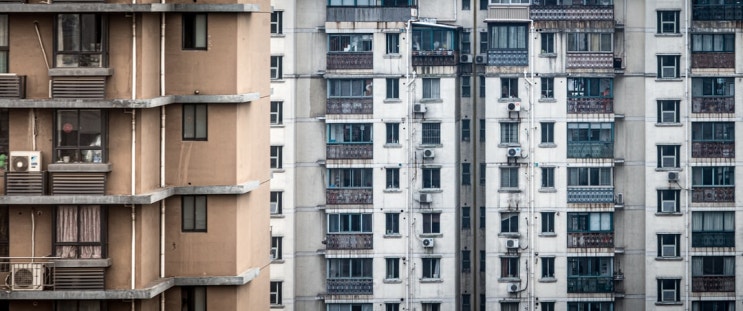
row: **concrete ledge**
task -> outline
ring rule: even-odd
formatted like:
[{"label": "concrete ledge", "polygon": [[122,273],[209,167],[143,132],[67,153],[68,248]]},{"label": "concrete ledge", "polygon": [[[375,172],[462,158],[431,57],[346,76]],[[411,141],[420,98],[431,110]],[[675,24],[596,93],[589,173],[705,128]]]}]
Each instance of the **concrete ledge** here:
[{"label": "concrete ledge", "polygon": [[78,3],[54,3],[53,0],[51,4],[36,4],[6,3],[0,4],[0,12],[15,13],[57,13],[78,12],[83,13],[94,12],[98,13],[117,12],[139,12],[144,13],[177,12],[210,12],[233,13],[248,13],[261,11],[259,5],[255,4],[168,4],[158,3],[148,4]]},{"label": "concrete ledge", "polygon": [[252,268],[236,276],[217,276],[195,277],[175,277],[175,286],[234,286],[245,285],[257,277],[260,273],[260,268]]},{"label": "concrete ledge", "polygon": [[110,267],[113,261],[109,258],[105,258],[103,259],[55,259],[51,260],[54,264],[54,268],[64,268],[68,267],[75,268],[101,268]]},{"label": "concrete ledge", "polygon": [[114,68],[91,68],[69,67],[64,67],[62,68],[51,68],[48,72],[49,76],[111,76],[114,72]]},{"label": "concrete ledge", "polygon": [[52,172],[112,172],[112,164],[108,163],[53,163],[48,165],[47,171]]},{"label": "concrete ledge", "polygon": [[[230,104],[251,102],[260,99],[260,93],[246,93],[244,94],[212,95],[171,95],[146,99],[105,99],[101,100],[81,99],[0,99],[0,108],[130,108],[153,108],[178,103],[203,103],[216,104],[225,103]],[[2,5],[0,5],[0,11],[2,11]]]}]

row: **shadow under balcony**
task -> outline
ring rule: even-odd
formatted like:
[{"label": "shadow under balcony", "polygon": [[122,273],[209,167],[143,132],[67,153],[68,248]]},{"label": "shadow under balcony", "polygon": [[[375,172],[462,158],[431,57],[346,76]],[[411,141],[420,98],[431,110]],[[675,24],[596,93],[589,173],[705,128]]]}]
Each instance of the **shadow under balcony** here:
[{"label": "shadow under balcony", "polygon": [[567,293],[610,293],[614,291],[614,278],[611,276],[580,276],[578,277],[568,277],[567,282]]},{"label": "shadow under balcony", "polygon": [[735,247],[735,232],[692,232],[692,247]]},{"label": "shadow under balcony", "polygon": [[569,97],[567,100],[567,113],[572,114],[584,114],[607,113],[613,113],[613,98],[588,97],[574,98]]},{"label": "shadow under balcony", "polygon": [[369,278],[351,278],[349,279],[327,279],[327,294],[334,295],[373,295],[373,279]]},{"label": "shadow under balcony", "polygon": [[735,97],[692,97],[692,113],[735,113]]},{"label": "shadow under balcony", "polygon": [[326,250],[343,250],[366,249],[373,249],[373,233],[362,233],[360,234],[328,234],[326,237]]},{"label": "shadow under balcony", "polygon": [[373,52],[345,52],[343,53],[328,53],[326,58],[327,62],[327,70],[346,69],[373,69]]},{"label": "shadow under balcony", "polygon": [[692,292],[735,292],[735,276],[692,276]]},{"label": "shadow under balcony", "polygon": [[0,98],[19,99],[24,99],[26,91],[26,76],[13,74],[0,74]]},{"label": "shadow under balcony", "polygon": [[326,159],[373,159],[373,144],[328,144],[326,147]]},{"label": "shadow under balcony", "polygon": [[340,205],[347,204],[373,204],[373,192],[371,188],[353,189],[335,189],[331,188],[326,190],[326,204]]},{"label": "shadow under balcony", "polygon": [[454,66],[459,65],[458,52],[451,50],[443,50],[427,51],[422,50],[418,51],[412,51],[412,62],[413,66]]},{"label": "shadow under balcony", "polygon": [[411,19],[413,6],[398,6],[394,7],[388,6],[375,6],[361,7],[341,6],[337,7],[331,6],[326,7],[326,22],[405,22]]},{"label": "shadow under balcony", "polygon": [[692,186],[692,202],[697,203],[705,203],[728,202],[735,202],[735,186],[721,187],[706,187]]},{"label": "shadow under balcony", "polygon": [[735,158],[735,141],[730,141],[728,142],[692,142],[692,158]]},{"label": "shadow under balcony", "polygon": [[326,114],[373,114],[373,98],[369,97],[355,97],[353,98],[328,98],[327,101]]},{"label": "shadow under balcony", "polygon": [[613,232],[568,232],[567,244],[569,248],[614,248],[614,236]]},{"label": "shadow under balcony", "polygon": [[614,142],[568,142],[567,149],[567,158],[614,158]]},{"label": "shadow under balcony", "polygon": [[567,203],[614,203],[614,187],[588,187],[590,186],[582,187],[570,186],[567,190]]}]

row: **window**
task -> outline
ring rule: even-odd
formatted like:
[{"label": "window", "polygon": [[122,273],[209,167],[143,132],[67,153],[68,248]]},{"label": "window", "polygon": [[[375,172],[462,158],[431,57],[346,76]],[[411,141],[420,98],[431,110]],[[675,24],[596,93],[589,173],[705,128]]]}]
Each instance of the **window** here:
[{"label": "window", "polygon": [[461,137],[462,141],[470,141],[471,134],[471,130],[470,119],[462,119],[461,122]]},{"label": "window", "polygon": [[9,36],[8,25],[8,15],[4,14],[0,14],[0,73],[7,73],[9,69],[8,68],[8,59],[9,45],[8,40]]},{"label": "window", "polygon": [[541,278],[555,278],[555,258],[553,257],[541,257],[541,269],[542,275],[541,273]]},{"label": "window", "polygon": [[370,98],[373,94],[373,79],[327,79],[328,87],[328,98]]},{"label": "window", "polygon": [[386,188],[389,189],[400,189],[399,170],[398,168],[387,168],[385,169],[386,175]]},{"label": "window", "polygon": [[680,101],[676,100],[658,100],[657,103],[658,110],[657,121],[659,123],[679,123],[680,121],[679,113]]},{"label": "window", "polygon": [[387,212],[389,213],[385,213],[385,226],[386,234],[399,234],[399,213],[393,213]]},{"label": "window", "polygon": [[518,78],[501,78],[501,90],[502,94],[501,98],[518,98]]},{"label": "window", "polygon": [[[54,147],[54,161],[94,163],[99,163],[107,161],[106,148],[107,144],[106,140],[107,136],[107,112],[103,110],[76,110],[78,109],[64,110],[59,109],[55,111],[56,117],[55,133],[56,141]],[[8,126],[6,121],[4,126]],[[7,130],[3,135],[7,135]]]},{"label": "window", "polygon": [[[107,310],[107,305],[105,300],[61,300],[55,302],[55,311],[96,311]],[[5,305],[0,301],[0,310],[8,311],[8,307],[7,300]]]},{"label": "window", "polygon": [[692,52],[734,52],[735,48],[735,34],[692,34]]},{"label": "window", "polygon": [[387,33],[386,36],[386,53],[389,54],[399,54],[399,34],[395,33]]},{"label": "window", "polygon": [[274,11],[271,13],[270,28],[271,34],[282,34],[283,32],[283,11]]},{"label": "window", "polygon": [[467,98],[471,97],[471,76],[462,76],[461,79],[461,95],[462,97]]},{"label": "window", "polygon": [[568,158],[611,158],[614,154],[614,124],[610,122],[571,122],[567,124],[567,142],[568,140],[567,154]]},{"label": "window", "polygon": [[386,98],[389,99],[399,99],[399,79],[397,78],[387,78],[386,81]]},{"label": "window", "polygon": [[[373,311],[373,303],[326,303],[327,308],[326,311]],[[339,0],[330,0],[333,1],[341,1]]]},{"label": "window", "polygon": [[658,145],[657,148],[657,162],[658,160],[657,167],[660,168],[679,168],[679,153],[680,145]]},{"label": "window", "polygon": [[484,272],[486,271],[485,266],[486,268],[486,252],[483,250],[481,250],[479,254],[480,259],[479,260],[479,270],[480,272]]},{"label": "window", "polygon": [[735,311],[735,300],[725,301],[710,301],[704,300],[706,301],[692,301],[692,311]]},{"label": "window", "polygon": [[[500,302],[501,311],[519,311],[519,303],[517,302]],[[500,1],[504,1],[506,0],[502,0]],[[497,1],[499,0],[495,0]]]},{"label": "window", "polygon": [[[613,292],[614,288],[613,271],[613,257],[567,257],[567,293],[608,293]],[[568,310],[579,310],[568,307]],[[583,309],[586,310],[595,310],[593,309]]]},{"label": "window", "polygon": [[500,277],[503,278],[519,278],[519,257],[500,257],[501,268],[501,272]]},{"label": "window", "polygon": [[389,144],[398,144],[399,142],[399,123],[387,123],[385,124],[386,130],[386,143]]},{"label": "window", "polygon": [[554,144],[554,122],[542,122],[540,123],[541,135],[541,143],[546,144]]},{"label": "window", "polygon": [[486,80],[485,76],[479,76],[479,97],[484,98],[486,97]]},{"label": "window", "polygon": [[422,222],[423,228],[422,232],[425,234],[435,234],[440,233],[440,213],[423,213],[422,216],[423,220]]},{"label": "window", "polygon": [[371,279],[373,275],[373,265],[372,258],[331,258],[327,260],[327,279]]},{"label": "window", "polygon": [[567,91],[568,98],[593,98],[597,97],[602,98],[613,98],[613,78],[568,78]]},{"label": "window", "polygon": [[328,214],[328,233],[332,234],[337,233],[372,233],[372,214],[368,213],[336,213],[334,214]]},{"label": "window", "polygon": [[613,212],[569,212],[567,215],[567,233],[582,232],[613,232]]},{"label": "window", "polygon": [[567,33],[568,44],[567,49],[568,52],[612,52],[612,33]]},{"label": "window", "polygon": [[662,213],[678,213],[680,210],[680,190],[668,189],[670,190],[657,190],[657,205],[658,207],[657,212]]},{"label": "window", "polygon": [[185,286],[181,288],[181,304],[182,302],[181,311],[202,311],[207,310],[206,305],[207,305],[206,300],[206,287],[202,286]]},{"label": "window", "polygon": [[486,138],[486,120],[484,119],[480,119],[479,122],[479,136],[480,142],[485,142]]},{"label": "window", "polygon": [[400,303],[385,303],[385,311],[400,311]]},{"label": "window", "polygon": [[461,166],[461,181],[462,185],[466,186],[471,185],[471,164],[469,163],[462,163]]},{"label": "window", "polygon": [[679,33],[679,11],[657,11],[657,33],[662,34],[675,34]]},{"label": "window", "polygon": [[680,279],[657,279],[658,298],[657,302],[671,303],[680,302]]},{"label": "window", "polygon": [[479,174],[479,179],[480,185],[485,185],[486,181],[486,175],[487,167],[486,163],[480,163],[479,168],[480,169]]},{"label": "window", "polygon": [[440,99],[440,78],[423,78],[422,81],[422,99]]},{"label": "window", "polygon": [[470,10],[471,2],[470,0],[462,0],[462,10]]},{"label": "window", "polygon": [[441,185],[440,182],[440,168],[422,168],[422,183],[424,189],[439,189]]},{"label": "window", "polygon": [[277,281],[271,281],[270,284],[270,304],[273,305],[281,305],[282,303],[282,288],[283,282]]},{"label": "window", "polygon": [[490,41],[490,47],[495,50],[520,50],[527,51],[527,36],[528,32],[526,24],[492,24],[490,27],[491,40]]},{"label": "window", "polygon": [[547,33],[543,32],[542,34],[541,32],[541,53],[544,54],[550,54],[555,53],[555,47],[554,49],[555,44],[554,40],[555,34],[553,33]]},{"label": "window", "polygon": [[183,13],[182,18],[182,25],[183,37],[182,48],[185,50],[207,50],[207,14],[203,13]]},{"label": "window", "polygon": [[734,167],[692,167],[692,187],[709,186],[713,187],[718,186],[734,186]]},{"label": "window", "polygon": [[[55,67],[101,67],[106,66],[105,52],[107,43],[106,40],[107,29],[104,15],[94,14],[58,14],[56,21],[56,32]],[[7,41],[7,37],[4,40],[0,39],[0,45],[8,46]],[[7,34],[7,14],[4,20],[6,26],[5,31]],[[0,63],[0,65],[7,65],[7,63]]]},{"label": "window", "polygon": [[441,311],[440,307],[440,303],[423,303],[421,304],[422,308],[422,311]]},{"label": "window", "polygon": [[271,101],[270,116],[270,124],[273,125],[278,125],[283,124],[283,102],[279,101]]},{"label": "window", "polygon": [[735,82],[734,78],[716,77],[714,78],[692,78],[692,97],[734,97],[735,93]]},{"label": "window", "polygon": [[420,25],[414,25],[412,33],[413,39],[413,55],[417,54],[419,50],[426,51],[452,51],[456,49],[458,43],[455,39],[457,34],[457,30],[438,27],[428,27]]},{"label": "window", "polygon": [[371,168],[333,168],[328,170],[328,187],[333,188],[371,188],[373,183],[373,172]]},{"label": "window", "polygon": [[181,201],[182,205],[182,232],[207,232],[207,196],[199,195],[197,196],[183,196]]},{"label": "window", "polygon": [[440,279],[440,258],[422,258],[422,278],[427,279]]},{"label": "window", "polygon": [[554,188],[555,186],[554,180],[555,168],[553,167],[543,167],[542,169],[541,167],[542,176],[542,180],[541,187],[544,188]]},{"label": "window", "polygon": [[328,40],[329,44],[328,51],[331,52],[372,52],[372,34],[328,34]]},{"label": "window", "polygon": [[[470,54],[471,52],[471,32],[467,31],[460,33],[461,42],[460,40],[461,45],[461,49],[460,50],[462,54]],[[468,0],[464,0],[462,1],[466,1]]]},{"label": "window", "polygon": [[[731,277],[735,276],[735,257],[731,256],[692,256],[692,277],[713,276],[726,276]],[[725,286],[717,282],[718,285],[712,285],[715,286]],[[695,288],[693,291],[697,291]]]},{"label": "window", "polygon": [[735,216],[734,212],[709,211],[711,212],[692,212],[692,247],[735,247]]},{"label": "window", "polygon": [[680,256],[680,234],[658,234],[657,237],[657,256],[663,258],[675,258]]},{"label": "window", "polygon": [[501,213],[501,233],[518,233],[519,229],[519,213]]},{"label": "window", "polygon": [[501,188],[518,188],[518,167],[506,167],[500,169],[501,177]]},{"label": "window", "polygon": [[469,294],[463,294],[461,295],[462,303],[462,310],[460,311],[471,311],[471,295]]},{"label": "window", "polygon": [[488,8],[488,0],[479,0],[479,10],[487,10]]},{"label": "window", "polygon": [[608,167],[574,167],[572,168],[568,168],[568,186],[612,186],[612,168]]},{"label": "window", "polygon": [[657,78],[662,79],[674,79],[680,77],[679,72],[680,72],[679,65],[680,56],[676,55],[658,55],[657,58],[658,67],[657,70]]},{"label": "window", "polygon": [[270,149],[270,168],[275,169],[279,169],[283,168],[283,159],[282,155],[283,151],[283,147],[281,146],[271,146]]},{"label": "window", "polygon": [[614,311],[614,302],[599,302],[593,301],[591,302],[568,302],[567,305],[568,311],[580,311],[584,310],[599,311]]},{"label": "window", "polygon": [[470,272],[471,266],[471,251],[467,250],[465,250],[461,251],[461,259],[462,257],[461,266],[461,271],[465,273],[466,273]]},{"label": "window", "polygon": [[735,139],[735,126],[733,122],[692,122],[692,142],[733,142]]},{"label": "window", "polygon": [[555,302],[547,302],[541,301],[540,303],[541,307],[541,311],[555,311]]},{"label": "window", "polygon": [[283,257],[283,237],[275,236],[271,238],[271,251],[272,259],[275,260],[281,260]]},{"label": "window", "polygon": [[554,99],[554,78],[541,78],[541,97],[544,99]]},{"label": "window", "polygon": [[485,32],[480,32],[480,45],[479,49],[480,53],[484,54],[488,52],[489,46],[488,42],[489,36],[487,31],[483,31]]},{"label": "window", "polygon": [[386,263],[386,271],[385,278],[388,279],[399,279],[399,271],[400,267],[399,265],[400,259],[398,258],[387,258],[385,259]]},{"label": "window", "polygon": [[328,135],[328,144],[372,144],[372,123],[327,123]]},{"label": "window", "polygon": [[[77,258],[81,259],[102,258],[106,258],[107,232],[107,216],[106,209],[98,205],[61,205],[56,207],[55,212],[54,251],[54,256],[64,258]],[[5,226],[6,224],[0,223],[0,226]],[[7,233],[4,238],[7,242]],[[4,230],[7,232],[7,225]],[[7,213],[7,207],[5,209]]]},{"label": "window", "polygon": [[422,123],[422,144],[427,145],[437,145],[441,144],[441,123]]},{"label": "window", "polygon": [[501,133],[501,144],[507,144],[511,143],[514,144],[519,144],[519,123],[515,122],[504,122],[500,123]]},{"label": "window", "polygon": [[183,114],[182,118],[183,125],[182,140],[199,140],[203,141],[207,140],[207,118],[208,112],[206,104],[183,104]]},{"label": "window", "polygon": [[486,216],[486,208],[483,206],[480,207],[479,220],[479,227],[482,228],[480,229],[485,228],[486,222],[485,224]]},{"label": "window", "polygon": [[470,229],[471,227],[471,210],[469,206],[465,206],[461,208],[461,229]]},{"label": "window", "polygon": [[541,232],[544,233],[555,233],[555,212],[541,212]]},{"label": "window", "polygon": [[270,76],[271,80],[279,80],[283,78],[283,57],[281,56],[271,56],[270,61]]},{"label": "window", "polygon": [[282,214],[282,210],[283,206],[282,202],[283,198],[283,192],[279,191],[271,191],[270,194],[270,213],[273,215],[278,215]]}]

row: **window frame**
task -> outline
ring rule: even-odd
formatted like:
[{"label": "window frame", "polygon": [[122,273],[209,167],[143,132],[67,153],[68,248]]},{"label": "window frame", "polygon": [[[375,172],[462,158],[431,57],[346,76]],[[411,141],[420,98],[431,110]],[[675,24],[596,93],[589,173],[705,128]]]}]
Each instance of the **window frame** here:
[{"label": "window frame", "polygon": [[472,77],[470,76],[461,76],[461,97],[464,98],[470,98],[472,95],[472,85],[471,80],[472,82]]},{"label": "window frame", "polygon": [[373,33],[333,33],[328,35],[328,43],[327,50],[329,54],[340,53],[372,53],[374,50],[373,37]]},{"label": "window frame", "polygon": [[[680,100],[657,100],[657,122],[661,124],[676,124],[680,123]],[[670,121],[668,120],[670,117]]]},{"label": "window frame", "polygon": [[555,234],[555,212],[541,212],[540,218],[541,220],[541,233],[544,234]]},{"label": "window frame", "polygon": [[500,258],[500,278],[504,279],[509,278],[509,279],[516,278],[520,278],[520,258],[516,256],[505,256]]},{"label": "window frame", "polygon": [[327,98],[373,98],[373,78],[350,78],[348,79],[327,79]]},{"label": "window frame", "polygon": [[386,91],[386,99],[391,100],[398,100],[400,99],[399,92],[399,78],[387,78],[385,79]]},{"label": "window frame", "polygon": [[461,223],[460,228],[463,230],[467,230],[471,229],[471,208],[468,206],[464,206],[462,207],[461,208]]},{"label": "window frame", "polygon": [[[657,55],[657,79],[680,79],[680,55]],[[673,74],[667,73],[666,70],[673,70]]]},{"label": "window frame", "polygon": [[441,169],[437,167],[423,167],[422,170],[421,180],[422,185],[422,189],[441,189]]},{"label": "window frame", "polygon": [[462,250],[461,253],[461,272],[464,273],[469,273],[471,270],[471,251],[469,250]]},{"label": "window frame", "polygon": [[[664,233],[657,233],[657,258],[680,258],[680,234]],[[671,251],[670,255],[667,251]]]},{"label": "window frame", "polygon": [[471,0],[462,0],[461,3],[462,4],[461,9],[463,11],[467,11],[471,10]]},{"label": "window frame", "polygon": [[716,166],[702,167],[696,166],[698,167],[692,167],[692,188],[709,187],[735,187],[735,166]]},{"label": "window frame", "polygon": [[386,49],[386,54],[398,54],[400,53],[399,48],[399,41],[400,43],[399,36],[400,38],[399,33],[386,33],[385,37]]},{"label": "window frame", "polygon": [[500,222],[500,233],[506,233],[504,234],[513,233],[519,233],[519,212],[503,212],[499,214],[501,219]]},{"label": "window frame", "polygon": [[[181,297],[182,311],[184,303],[186,310],[207,310],[207,302],[208,298],[207,293],[207,286],[181,286]],[[200,297],[196,297],[196,296],[200,294]],[[200,298],[203,300],[196,300]]]},{"label": "window frame", "polygon": [[422,257],[421,260],[422,279],[441,279],[441,258],[437,257]]},{"label": "window frame", "polygon": [[[680,213],[680,190],[676,189],[658,189],[657,192],[657,213]],[[669,210],[666,208],[673,204],[673,209]]]},{"label": "window frame", "polygon": [[500,189],[518,189],[519,185],[519,167],[500,167]]},{"label": "window frame", "polygon": [[270,79],[273,80],[282,80],[283,78],[283,56],[279,55],[271,55],[270,58]]},{"label": "window frame", "polygon": [[282,281],[270,281],[270,289],[269,302],[271,306],[278,306],[282,305],[282,301],[283,283]]},{"label": "window frame", "polygon": [[386,144],[399,144],[399,127],[400,123],[395,122],[393,123],[385,123],[386,135]]},{"label": "window frame", "polygon": [[[490,37],[488,46],[489,50],[504,51],[528,51],[529,45],[529,37],[528,24],[522,23],[491,23],[488,28]],[[501,35],[506,35],[505,40],[498,40]]]},{"label": "window frame", "polygon": [[[181,198],[181,232],[190,232],[203,233],[207,232],[208,226],[208,199],[206,195],[183,195]],[[192,208],[193,220],[189,222],[186,213],[188,208]],[[203,224],[198,224],[198,215],[203,213]]]},{"label": "window frame", "polygon": [[[54,49],[53,66],[56,68],[99,68],[108,66],[108,17],[106,14],[88,13],[59,13],[54,16]],[[92,32],[96,33],[99,37],[93,40],[99,42],[87,42],[87,44],[94,44],[93,51],[88,51],[83,47],[84,43],[80,40],[91,37],[83,35],[92,31],[83,25],[83,16],[94,17],[95,20]],[[65,29],[59,25],[64,22],[62,16],[77,16],[78,24],[76,29],[69,29],[75,33],[74,35],[64,35]],[[65,38],[72,39],[78,39],[80,42],[73,43],[71,49],[66,51],[60,49],[64,49],[64,42],[62,42]],[[65,64],[69,58],[73,63]],[[94,60],[97,55],[99,58],[97,62]]]},{"label": "window frame", "polygon": [[555,188],[555,167],[542,167],[541,170],[541,188]]},{"label": "window frame", "polygon": [[[182,104],[182,141],[208,141],[208,104]],[[189,130],[186,124],[191,124],[192,130]],[[189,119],[189,113],[191,118],[191,122],[187,122]],[[199,128],[203,128],[201,132]]]},{"label": "window frame", "polygon": [[[691,35],[690,41],[692,53],[735,53],[735,34],[731,33],[697,33]],[[704,42],[710,40],[711,40],[711,48],[703,46],[709,44]],[[716,47],[718,41],[723,47]]]},{"label": "window frame", "polygon": [[468,186],[472,185],[472,181],[471,175],[472,177],[471,163],[461,163],[461,185],[464,186]]},{"label": "window frame", "polygon": [[551,32],[544,32],[540,33],[540,41],[541,53],[544,54],[555,54],[555,33]]},{"label": "window frame", "polygon": [[421,122],[421,145],[441,145],[441,122]]},{"label": "window frame", "polygon": [[[208,38],[209,34],[208,29],[208,13],[181,13],[182,31],[182,50],[195,51],[208,50]],[[203,16],[203,25],[197,24],[200,22],[199,18]],[[200,32],[203,32],[203,38],[198,38]]]},{"label": "window frame", "polygon": [[270,146],[270,168],[274,170],[279,170],[283,169],[283,146]]},{"label": "window frame", "polygon": [[283,191],[270,191],[270,211],[271,215],[281,215],[283,212]]},{"label": "window frame", "polygon": [[519,140],[520,122],[500,122],[500,144],[519,144]]},{"label": "window frame", "polygon": [[501,99],[519,99],[519,78],[500,78],[501,90]]},{"label": "window frame", "polygon": [[554,85],[554,78],[552,77],[544,77],[540,79],[541,84],[540,82],[541,98],[544,99],[553,99],[555,98]]},{"label": "window frame", "polygon": [[704,122],[692,122],[692,142],[735,142],[735,122],[724,122],[706,121]]},{"label": "window frame", "polygon": [[389,167],[385,168],[385,181],[386,189],[400,189],[400,180],[399,173],[400,169],[398,168],[392,168]]},{"label": "window frame", "polygon": [[[566,231],[569,233],[614,233],[614,212],[567,212],[567,227]],[[593,226],[598,224],[598,228]]]},{"label": "window frame", "polygon": [[441,99],[441,83],[440,78],[422,78],[421,86],[422,92],[422,99],[429,100],[436,100]]},{"label": "window frame", "polygon": [[399,219],[400,213],[394,212],[385,212],[385,232],[387,235],[392,234],[400,234],[400,230]]},{"label": "window frame", "polygon": [[[58,109],[54,111],[54,125],[53,162],[61,162],[66,155],[70,157],[70,163],[74,162],[95,163],[104,163],[108,162],[108,123],[109,115],[107,110],[101,109]],[[81,129],[95,127],[99,127],[100,132],[83,133]],[[93,124],[84,120],[94,120],[90,117],[96,113],[98,117],[98,121]],[[73,146],[71,145],[67,146],[65,142],[68,139],[77,143]],[[95,138],[90,138],[86,139],[81,135],[95,135]],[[67,119],[66,116],[74,117],[74,120]],[[74,136],[66,137],[74,132]]]},{"label": "window frame", "polygon": [[566,49],[569,54],[586,53],[613,53],[614,49],[613,42],[613,33],[609,33],[605,32],[601,33],[585,32],[574,32],[570,33],[567,33],[567,44]]},{"label": "window frame", "polygon": [[471,120],[469,119],[461,119],[460,123],[461,127],[461,140],[467,142],[471,141]]},{"label": "window frame", "polygon": [[[692,212],[691,229],[692,239],[691,248],[699,247],[701,248],[708,247],[735,247],[735,234],[736,230],[735,217],[735,212],[731,211],[697,211]],[[704,239],[704,235],[717,235],[717,239],[721,238],[723,242],[715,242],[714,237],[711,239]]]},{"label": "window frame", "polygon": [[[108,208],[104,205],[59,205],[54,207],[53,220],[52,243],[53,256],[65,259],[87,259],[108,258]],[[72,229],[76,232],[68,232],[64,228],[60,228],[60,222],[65,224],[65,219],[61,217],[62,209],[66,209],[74,214],[75,225]],[[87,238],[83,236],[89,230],[82,230],[85,226],[84,221],[91,221],[91,225],[95,225],[94,214],[98,216],[98,225],[96,229],[97,233],[93,233],[92,236]],[[61,241],[69,238],[59,236],[60,233],[75,233],[74,241]],[[92,256],[83,256],[82,252],[82,248],[87,248],[89,253],[92,249]],[[84,241],[98,235],[98,241]],[[94,248],[98,248],[99,254],[95,254]],[[97,208],[97,211],[89,210]],[[4,244],[9,246],[9,242]]]},{"label": "window frame", "polygon": [[283,34],[283,11],[278,10],[274,10],[271,14],[270,23],[270,30],[271,34],[275,35],[279,35]]},{"label": "window frame", "polygon": [[568,167],[568,188],[575,187],[608,187],[613,186],[613,167]]},{"label": "window frame", "polygon": [[[657,302],[662,303],[680,303],[680,279],[676,278],[657,278],[657,289],[658,291]],[[673,297],[665,297],[669,294],[673,295]]]},{"label": "window frame", "polygon": [[666,169],[676,169],[680,168],[680,145],[657,145],[657,168]]},{"label": "window frame", "polygon": [[554,279],[555,277],[555,257],[541,257],[541,279]]},{"label": "window frame", "polygon": [[271,101],[270,104],[271,104],[270,111],[270,124],[273,125],[282,125],[283,123],[283,101]]},{"label": "window frame", "polygon": [[427,212],[422,214],[422,234],[441,234],[441,213],[437,212]]},{"label": "window frame", "polygon": [[373,233],[373,215],[370,213],[329,213],[327,216],[327,225],[326,234],[369,234]]},{"label": "window frame", "polygon": [[282,260],[283,258],[283,236],[272,236],[271,239],[271,248],[272,252],[275,249],[273,256],[273,260]]},{"label": "window frame", "polygon": [[396,280],[400,279],[400,258],[395,257],[393,258],[385,258],[385,279],[388,280]]},{"label": "window frame", "polygon": [[551,121],[549,122],[540,122],[540,133],[541,139],[540,143],[543,144],[553,144],[555,143],[554,134],[554,130],[555,122]]},{"label": "window frame", "polygon": [[[371,189],[373,184],[373,172],[372,168],[329,168],[327,171],[327,182],[326,186],[329,188],[340,189]],[[354,176],[358,174],[360,176]]]},{"label": "window frame", "polygon": [[657,11],[657,34],[679,34],[680,24],[680,11],[676,10],[672,11]]},{"label": "window frame", "polygon": [[340,279],[364,279],[371,280],[373,277],[373,258],[360,257],[358,258],[326,258],[326,278],[335,280]]}]

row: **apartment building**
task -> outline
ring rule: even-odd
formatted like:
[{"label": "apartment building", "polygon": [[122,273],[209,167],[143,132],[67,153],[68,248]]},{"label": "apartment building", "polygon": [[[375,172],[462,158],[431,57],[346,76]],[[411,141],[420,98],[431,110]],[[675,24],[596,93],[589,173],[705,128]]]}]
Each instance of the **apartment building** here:
[{"label": "apartment building", "polygon": [[0,162],[4,177],[0,208],[0,310],[267,310],[270,283],[269,168],[269,139],[267,134],[270,96],[268,46],[254,42],[269,42],[269,1],[240,2],[210,1],[203,2],[41,1],[0,1]]},{"label": "apartment building", "polygon": [[735,108],[740,56],[736,48],[743,5],[729,1],[675,0],[441,0],[429,1],[359,0],[273,1],[272,21],[272,186],[272,307],[294,310],[727,310],[742,308],[736,279],[741,261],[736,224],[743,222],[735,195],[735,133],[741,117]]}]

